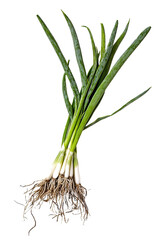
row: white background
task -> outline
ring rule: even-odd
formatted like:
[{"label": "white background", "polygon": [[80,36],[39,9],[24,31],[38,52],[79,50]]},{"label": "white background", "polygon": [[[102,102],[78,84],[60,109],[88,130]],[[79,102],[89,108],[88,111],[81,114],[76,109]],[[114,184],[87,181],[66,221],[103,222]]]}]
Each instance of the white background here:
[{"label": "white background", "polygon": [[35,211],[37,222],[37,228],[32,231],[30,239],[91,239],[96,238],[114,240],[121,239],[126,240],[130,239],[143,240],[160,240],[160,161],[159,146],[160,136],[159,119],[160,84],[159,71],[160,37],[158,0],[110,1],[101,0],[97,1],[61,1],[42,0],[29,1],[18,0],[1,2],[0,13],[1,32],[0,37],[0,127],[0,157],[1,165],[0,172],[1,190],[0,205],[1,239],[28,239],[27,231],[34,224],[30,214],[25,222],[22,217],[23,207],[13,201],[24,202],[23,190],[19,186],[47,176],[52,162],[60,147],[61,138],[67,115],[61,91],[61,82],[63,70],[56,55],[44,33],[36,17],[38,13],[48,26],[57,40],[66,58],[71,60],[70,65],[80,87],[80,79],[75,59],[70,32],[60,9],[64,11],[72,20],[78,33],[87,70],[92,63],[92,53],[89,36],[86,30],[80,26],[85,25],[91,27],[97,46],[100,47],[100,22],[104,23],[106,30],[107,40],[116,20],[119,20],[118,36],[123,30],[129,18],[131,20],[129,30],[116,55],[114,62],[140,33],[145,28],[151,25],[152,29],[146,38],[125,64],[110,85],[102,102],[92,119],[111,113],[144,90],[151,86],[153,87],[145,96],[118,114],[97,124],[83,133],[79,143],[79,158],[82,183],[89,190],[87,200],[90,211],[89,220],[83,225],[78,216],[71,216],[68,224],[57,222],[49,217],[48,205],[39,211]]}]

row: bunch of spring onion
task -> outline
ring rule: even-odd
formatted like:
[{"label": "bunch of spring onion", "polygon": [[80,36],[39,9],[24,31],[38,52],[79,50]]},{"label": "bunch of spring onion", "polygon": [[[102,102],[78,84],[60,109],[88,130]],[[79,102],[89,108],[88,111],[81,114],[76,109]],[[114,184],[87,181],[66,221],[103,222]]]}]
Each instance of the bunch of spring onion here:
[{"label": "bunch of spring onion", "polygon": [[[94,112],[99,105],[107,88],[117,73],[129,57],[144,39],[150,30],[150,26],[140,33],[140,34],[121,56],[111,69],[112,61],[116,52],[125,36],[128,30],[129,22],[127,24],[124,30],[117,40],[115,41],[118,25],[118,21],[116,21],[107,45],[106,46],[106,41],[104,25],[101,23],[101,48],[99,52],[96,46],[92,33],[88,27],[84,26],[88,31],[91,42],[93,54],[93,63],[88,73],[86,71],[78,38],[74,27],[71,21],[63,11],[63,14],[68,25],[72,36],[75,53],[80,73],[82,85],[80,90],[78,89],[77,84],[70,68],[69,63],[65,58],[58,44],[48,28],[41,18],[37,16],[41,25],[56,53],[63,67],[64,73],[62,80],[62,87],[65,104],[68,112],[68,116],[62,138],[61,148],[53,163],[51,171],[48,177],[40,181],[35,182],[31,185],[30,189],[26,191],[26,204],[24,210],[25,214],[28,210],[32,210],[34,206],[40,206],[44,202],[49,202],[53,217],[57,217],[61,216],[66,222],[66,214],[75,211],[81,214],[83,220],[87,219],[89,211],[85,199],[87,191],[81,184],[79,170],[79,165],[77,157],[77,145],[80,137],[83,131],[100,121],[114,115],[136,100],[143,96],[150,88],[141,93],[137,96],[129,101],[116,111],[109,115],[101,117],[90,123],[89,122]],[[73,102],[69,101],[66,84],[67,79],[69,81],[73,92]]]}]

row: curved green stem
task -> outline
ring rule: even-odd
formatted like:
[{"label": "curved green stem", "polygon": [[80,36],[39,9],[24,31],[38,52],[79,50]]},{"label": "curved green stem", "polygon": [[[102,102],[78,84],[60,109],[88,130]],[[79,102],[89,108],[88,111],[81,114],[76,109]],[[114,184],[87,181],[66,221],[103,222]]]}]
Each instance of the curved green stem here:
[{"label": "curved green stem", "polygon": [[69,144],[71,138],[74,130],[76,126],[78,120],[81,112],[83,108],[84,102],[90,86],[92,79],[90,79],[87,84],[86,88],[85,88],[80,100],[78,108],[76,113],[72,120],[70,128],[67,136],[64,143],[64,146],[67,148]]}]

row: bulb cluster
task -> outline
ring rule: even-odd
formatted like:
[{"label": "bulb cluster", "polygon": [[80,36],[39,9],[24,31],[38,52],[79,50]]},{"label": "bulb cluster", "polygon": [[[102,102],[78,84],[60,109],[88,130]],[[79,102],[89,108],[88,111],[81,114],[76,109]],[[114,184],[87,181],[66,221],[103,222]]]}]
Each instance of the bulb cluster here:
[{"label": "bulb cluster", "polygon": [[77,152],[75,151],[73,152],[68,149],[66,150],[63,145],[61,150],[58,154],[54,162],[53,163],[52,169],[50,174],[48,178],[48,179],[52,177],[55,179],[60,175],[62,175],[66,178],[71,177],[69,178],[74,178],[74,180],[76,184],[80,184],[79,164],[78,161],[77,156]]}]

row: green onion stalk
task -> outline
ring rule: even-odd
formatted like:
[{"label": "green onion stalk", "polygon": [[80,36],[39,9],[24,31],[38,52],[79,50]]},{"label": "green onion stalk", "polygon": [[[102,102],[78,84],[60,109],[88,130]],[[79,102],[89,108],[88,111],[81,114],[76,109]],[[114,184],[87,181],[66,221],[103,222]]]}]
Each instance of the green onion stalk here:
[{"label": "green onion stalk", "polygon": [[[81,185],[79,170],[79,164],[77,156],[77,145],[81,135],[84,130],[92,126],[102,120],[114,115],[141,97],[150,90],[149,88],[130,100],[116,111],[111,114],[100,117],[91,123],[90,120],[94,112],[99,105],[107,88],[115,76],[126,61],[147,35],[151,28],[152,27],[148,27],[143,31],[139,35],[120,57],[115,64],[111,67],[114,56],[121,43],[126,35],[129,25],[129,21],[121,35],[115,41],[118,27],[118,21],[116,21],[107,44],[106,43],[105,29],[103,24],[101,24],[101,49],[98,51],[91,31],[88,27],[84,26],[87,30],[90,37],[93,55],[93,60],[92,65],[88,72],[86,71],[77,34],[72,22],[64,12],[62,12],[70,30],[73,42],[76,57],[81,77],[81,89],[79,90],[76,82],[69,65],[69,61],[66,60],[58,44],[50,31],[42,19],[37,14],[37,17],[43,29],[55,51],[61,63],[64,70],[64,74],[62,78],[62,90],[66,107],[68,112],[68,118],[67,118],[62,139],[61,148],[53,163],[51,171],[48,177],[40,181],[34,182],[26,193],[26,204],[24,210],[25,214],[28,210],[32,210],[34,206],[40,206],[44,202],[49,202],[53,217],[61,217],[67,222],[66,214],[72,212],[80,213],[83,220],[87,219],[89,212],[85,199],[87,194],[86,188]],[[69,81],[73,92],[73,100],[70,102],[65,81]]]}]

